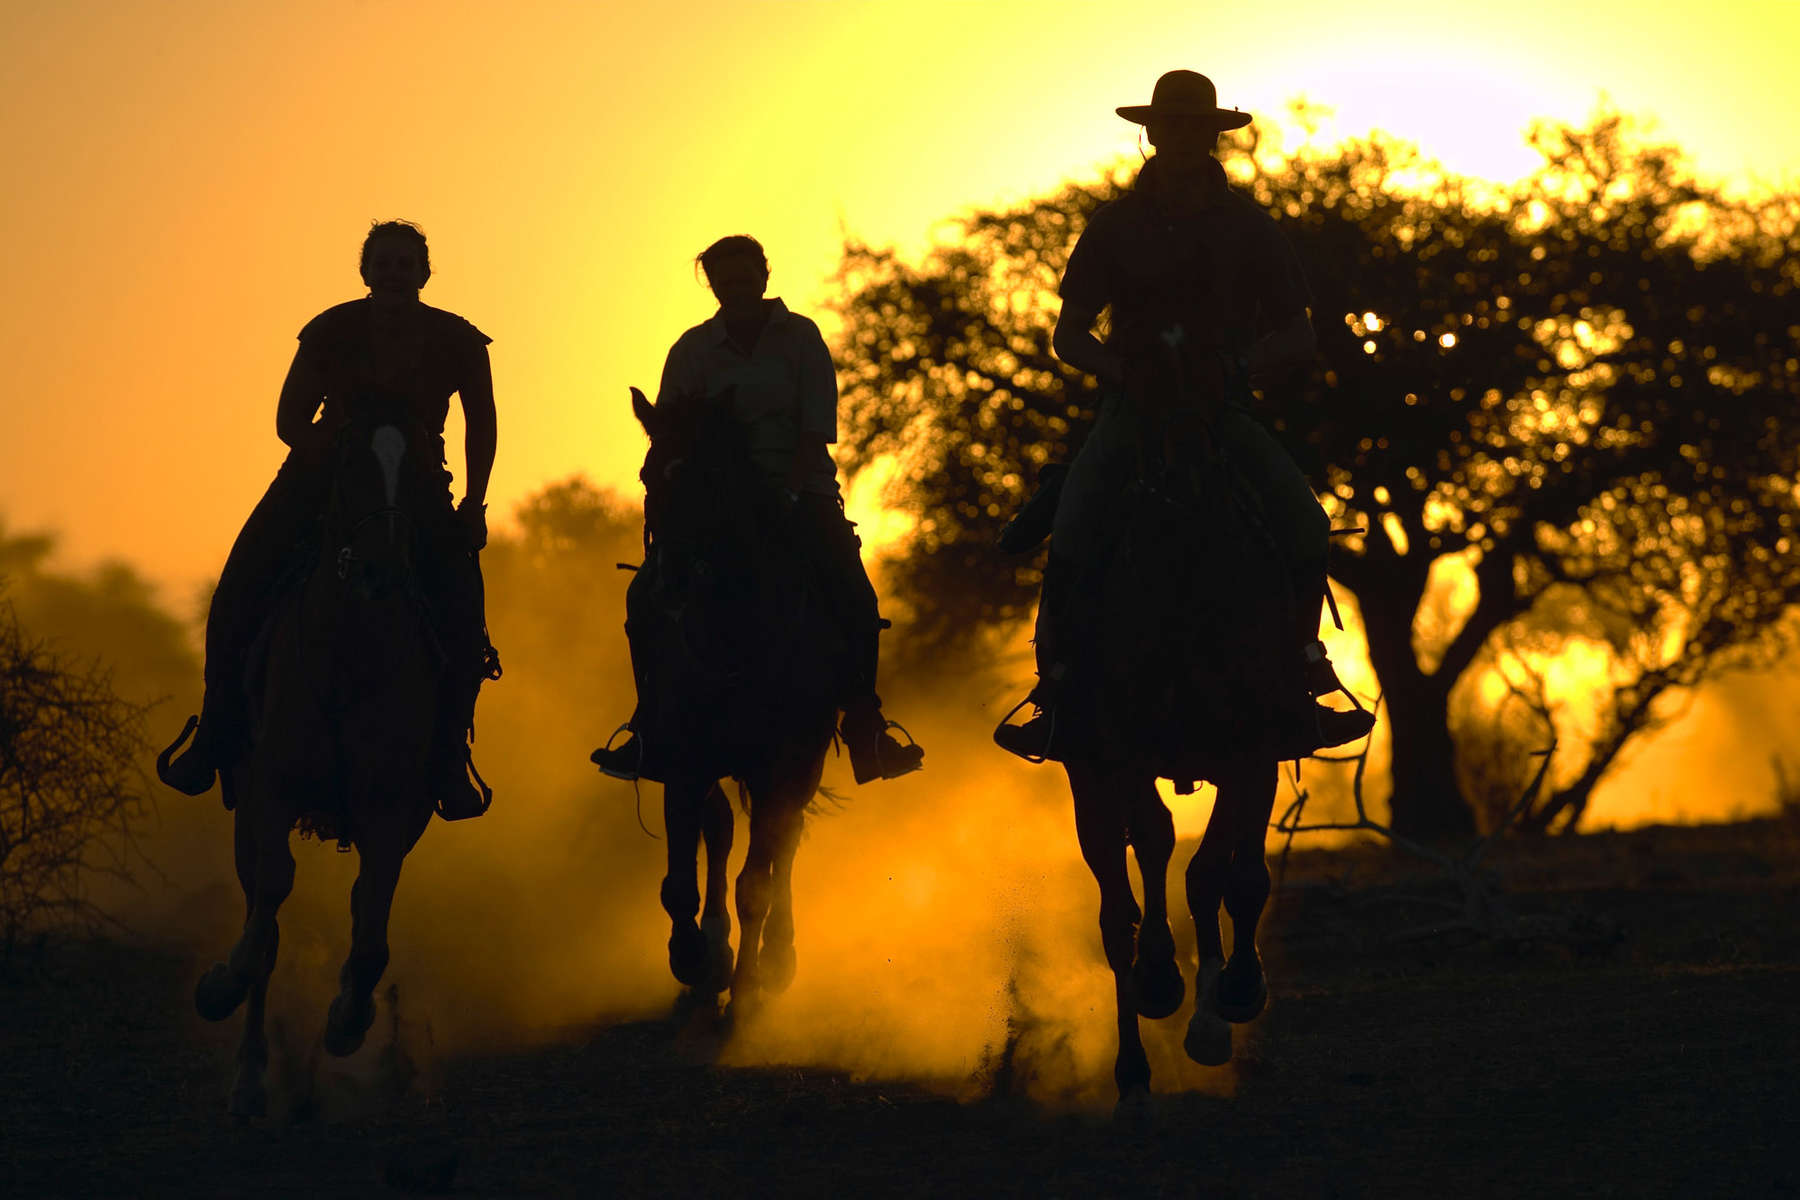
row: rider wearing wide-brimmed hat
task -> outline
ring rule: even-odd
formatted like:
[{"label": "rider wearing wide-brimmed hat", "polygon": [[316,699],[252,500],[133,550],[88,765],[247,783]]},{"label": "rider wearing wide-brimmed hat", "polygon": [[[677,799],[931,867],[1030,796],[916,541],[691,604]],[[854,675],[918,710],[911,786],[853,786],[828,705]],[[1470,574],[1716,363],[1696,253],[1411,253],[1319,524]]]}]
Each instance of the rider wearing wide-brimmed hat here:
[{"label": "rider wearing wide-brimmed hat", "polygon": [[[1100,417],[1059,488],[1035,498],[1002,542],[1020,548],[1038,541],[1053,510],[1053,529],[1037,631],[1039,714],[1022,726],[1002,725],[995,738],[1006,749],[1034,759],[1049,752],[1054,723],[1047,714],[1065,686],[1082,686],[1081,648],[1116,511],[1137,447],[1125,395],[1149,359],[1177,354],[1186,365],[1223,374],[1225,402],[1213,416],[1212,435],[1255,489],[1273,538],[1289,567],[1310,686],[1316,697],[1339,687],[1317,635],[1325,591],[1329,522],[1303,474],[1248,410],[1252,382],[1306,365],[1316,353],[1306,282],[1293,251],[1271,217],[1229,184],[1215,153],[1220,132],[1248,125],[1251,114],[1218,106],[1215,85],[1203,74],[1177,69],[1157,80],[1150,104],[1119,107],[1118,115],[1143,126],[1154,151],[1128,192],[1094,212],[1072,251],[1060,288],[1062,307],[1052,344],[1060,359],[1099,378],[1104,392]],[[1361,710],[1344,713],[1314,704],[1317,729],[1302,730],[1286,741],[1307,750],[1342,744],[1366,733],[1371,719]],[[1104,342],[1093,332],[1103,310],[1111,314]]]}]

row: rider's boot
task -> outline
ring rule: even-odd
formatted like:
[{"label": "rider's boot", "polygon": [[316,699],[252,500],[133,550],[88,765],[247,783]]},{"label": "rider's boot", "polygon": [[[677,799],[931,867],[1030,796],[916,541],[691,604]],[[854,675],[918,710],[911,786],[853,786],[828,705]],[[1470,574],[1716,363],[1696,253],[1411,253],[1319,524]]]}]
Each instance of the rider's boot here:
[{"label": "rider's boot", "polygon": [[1066,671],[1063,663],[1053,663],[1041,670],[1039,680],[1027,697],[1027,702],[1034,706],[1034,715],[1020,726],[1003,723],[994,730],[994,742],[1002,748],[1033,763],[1045,760],[1053,747],[1055,727],[1054,715]]},{"label": "rider's boot", "polygon": [[460,820],[484,815],[491,804],[492,792],[474,769],[469,735],[472,729],[475,704],[482,677],[471,672],[468,679],[457,679],[448,684],[443,697],[433,746],[431,776],[433,800],[437,811],[445,820]]},{"label": "rider's boot", "polygon": [[849,754],[855,783],[861,784],[878,779],[894,779],[921,769],[924,750],[914,742],[902,743],[887,731],[895,726],[883,716],[880,698],[871,691],[845,708],[840,731]]},{"label": "rider's boot", "polygon": [[[1321,641],[1315,639],[1303,647],[1307,687],[1314,700],[1313,713],[1318,732],[1319,748],[1326,749],[1348,744],[1367,736],[1375,722],[1374,715],[1357,703],[1338,678]],[[1317,698],[1334,692],[1341,692],[1352,699],[1352,708],[1345,710],[1334,709],[1319,702]]]},{"label": "rider's boot", "polygon": [[1066,693],[1070,669],[1063,652],[1064,628],[1068,621],[1079,568],[1053,551],[1046,564],[1034,641],[1039,680],[1025,701],[1034,706],[1034,715],[1022,725],[1000,724],[994,731],[994,741],[1003,749],[1029,761],[1042,762],[1054,748],[1055,717],[1058,701]]},{"label": "rider's boot", "polygon": [[[216,689],[207,688],[199,717],[191,717],[179,735],[158,757],[156,764],[157,773],[163,784],[191,796],[201,796],[213,786],[218,771],[235,760],[240,739],[236,721],[226,711],[223,703],[215,699]],[[183,746],[191,731],[193,739]]]},{"label": "rider's boot", "polygon": [[606,776],[628,781],[644,780],[654,782],[665,782],[667,773],[659,755],[651,753],[649,747],[654,744],[651,739],[640,737],[638,730],[642,710],[641,706],[623,728],[627,733],[626,741],[617,746],[603,746],[591,752],[590,759]]},{"label": "rider's boot", "polygon": [[[1301,740],[1315,743],[1313,749],[1327,749],[1351,743],[1368,735],[1374,724],[1374,715],[1363,707],[1340,681],[1317,634],[1329,586],[1322,562],[1311,569],[1299,573],[1295,587],[1296,595],[1303,599],[1298,611],[1305,687],[1311,700],[1312,727]],[[1348,710],[1338,710],[1319,702],[1320,697],[1341,692],[1352,704]]]}]

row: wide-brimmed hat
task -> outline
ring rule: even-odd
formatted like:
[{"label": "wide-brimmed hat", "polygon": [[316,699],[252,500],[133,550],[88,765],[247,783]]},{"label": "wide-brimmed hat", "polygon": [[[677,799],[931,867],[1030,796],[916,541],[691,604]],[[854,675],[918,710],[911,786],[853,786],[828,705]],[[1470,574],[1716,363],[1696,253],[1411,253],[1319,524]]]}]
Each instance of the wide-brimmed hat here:
[{"label": "wide-brimmed hat", "polygon": [[1156,83],[1150,104],[1125,106],[1116,109],[1117,115],[1141,125],[1164,120],[1197,120],[1206,122],[1219,131],[1243,127],[1252,121],[1251,114],[1235,109],[1218,108],[1216,89],[1209,77],[1187,70],[1175,70],[1163,74]]}]

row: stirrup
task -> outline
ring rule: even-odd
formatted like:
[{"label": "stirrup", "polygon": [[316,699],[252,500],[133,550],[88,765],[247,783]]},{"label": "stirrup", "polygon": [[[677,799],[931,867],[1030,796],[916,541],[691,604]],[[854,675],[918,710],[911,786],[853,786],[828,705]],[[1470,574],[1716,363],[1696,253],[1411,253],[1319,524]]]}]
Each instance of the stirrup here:
[{"label": "stirrup", "polygon": [[474,763],[471,748],[464,744],[463,776],[454,789],[455,794],[467,796],[469,784],[473,783],[480,797],[479,807],[469,810],[454,811],[447,802],[450,796],[440,796],[435,805],[438,816],[447,821],[463,820],[485,815],[491,806],[493,795],[492,788],[485,783]]},{"label": "stirrup", "polygon": [[[633,782],[640,780],[645,754],[645,739],[631,724],[629,720],[616,728],[609,736],[605,744],[590,755],[590,759],[605,776]],[[614,749],[612,744],[620,732],[629,732],[632,738],[636,739],[638,753],[636,761],[629,774],[608,766],[602,758]]]},{"label": "stirrup", "polygon": [[1049,725],[1049,732],[1044,744],[1046,752],[1039,754],[1027,754],[1007,745],[1002,739],[1002,729],[1022,729],[1024,726],[1012,726],[1008,724],[1016,714],[1029,704],[1036,704],[1031,693],[1013,706],[996,726],[993,735],[995,743],[1001,748],[1035,765],[1050,761],[1048,751],[1054,743],[1056,728],[1056,705],[1036,705]]},{"label": "stirrup", "polygon": [[181,762],[186,763],[187,755],[198,752],[200,717],[191,714],[176,738],[156,756],[155,765],[157,776],[163,784],[186,795],[197,796],[202,795],[213,787],[218,775],[217,763],[209,765],[205,784],[196,788],[191,780],[181,779],[172,761],[177,754],[185,751]]},{"label": "stirrup", "polygon": [[[884,726],[877,739],[877,750],[880,755],[881,738],[891,729],[896,729],[907,739],[902,748],[906,749],[916,747],[918,744],[908,730],[896,720],[884,719]],[[892,780],[923,769],[922,750],[920,760],[895,775],[882,774],[880,778]]]},{"label": "stirrup", "polygon": [[[858,754],[856,747],[857,743],[846,740],[851,749],[852,777],[858,785],[879,781],[897,779],[922,769],[923,750],[905,727],[883,716],[881,725],[872,732],[868,758]],[[917,759],[903,766],[889,762],[884,743],[891,743],[899,750],[919,749]],[[898,729],[908,739],[904,745],[889,735],[889,729]],[[873,767],[872,771],[866,774],[859,772],[859,758],[862,766]]]}]

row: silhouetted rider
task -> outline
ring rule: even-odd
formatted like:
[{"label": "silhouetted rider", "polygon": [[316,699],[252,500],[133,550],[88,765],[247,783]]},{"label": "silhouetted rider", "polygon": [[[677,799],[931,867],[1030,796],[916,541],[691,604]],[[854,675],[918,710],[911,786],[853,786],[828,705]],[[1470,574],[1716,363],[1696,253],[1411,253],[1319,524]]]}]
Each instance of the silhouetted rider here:
[{"label": "silhouetted rider", "polygon": [[426,238],[416,226],[397,221],[373,225],[361,248],[360,270],[370,295],[326,310],[305,325],[278,401],[277,434],[291,451],[230,550],[212,599],[206,629],[205,693],[199,725],[191,744],[161,772],[164,783],[194,796],[211,788],[217,771],[234,763],[248,746],[247,659],[281,583],[304,552],[328,499],[334,438],[347,422],[361,415],[393,414],[435,439],[439,462],[444,461],[443,430],[451,395],[459,395],[465,418],[465,496],[453,511],[445,471],[441,510],[428,516],[426,533],[436,552],[418,566],[448,663],[431,768],[434,795],[446,817],[479,813],[483,799],[468,777],[466,739],[487,653],[477,552],[486,543],[485,496],[496,450],[496,414],[485,334],[456,314],[422,304],[418,294],[431,275]]},{"label": "silhouetted rider", "polygon": [[[1251,381],[1306,365],[1316,353],[1306,285],[1295,255],[1272,218],[1232,187],[1214,153],[1220,132],[1248,124],[1250,114],[1218,108],[1213,82],[1192,71],[1172,71],[1158,79],[1150,105],[1120,107],[1119,116],[1143,125],[1155,150],[1128,192],[1094,213],[1072,251],[1061,285],[1062,306],[1052,345],[1060,359],[1099,378],[1104,394],[1099,418],[1060,487],[1034,499],[1032,518],[1043,520],[1045,503],[1056,505],[1036,636],[1040,679],[1031,697],[1040,712],[1023,726],[1002,726],[995,734],[1003,748],[1033,759],[1046,753],[1054,726],[1048,714],[1071,677],[1081,686],[1083,653],[1120,495],[1134,468],[1140,445],[1127,392],[1169,386],[1171,371],[1194,380],[1223,380],[1225,401],[1212,416],[1210,435],[1250,482],[1290,573],[1310,687],[1315,697],[1339,688],[1317,633],[1325,592],[1329,522],[1304,476],[1270,434],[1248,412]],[[1344,713],[1314,704],[1317,729],[1298,732],[1311,749],[1342,744],[1366,733],[1373,719],[1360,710]],[[1093,332],[1103,310],[1111,314],[1104,343]]]},{"label": "silhouetted rider", "polygon": [[[668,354],[657,402],[730,394],[732,408],[743,429],[751,456],[770,485],[785,492],[803,544],[813,547],[815,575],[850,647],[841,729],[857,783],[896,777],[920,768],[924,751],[890,736],[876,689],[880,620],[877,597],[860,559],[860,542],[844,513],[829,445],[837,439],[837,389],[834,363],[815,323],[788,310],[779,298],[764,298],[770,271],[761,244],[740,234],[713,243],[697,259],[720,306],[714,317],[684,333]],[[660,744],[655,732],[635,729],[643,710],[641,705],[631,735],[620,747],[596,750],[591,758],[607,774],[621,778],[662,778],[667,766],[661,757],[676,748]],[[655,663],[637,663],[639,679],[656,671]],[[641,589],[627,589],[629,610]]]}]

